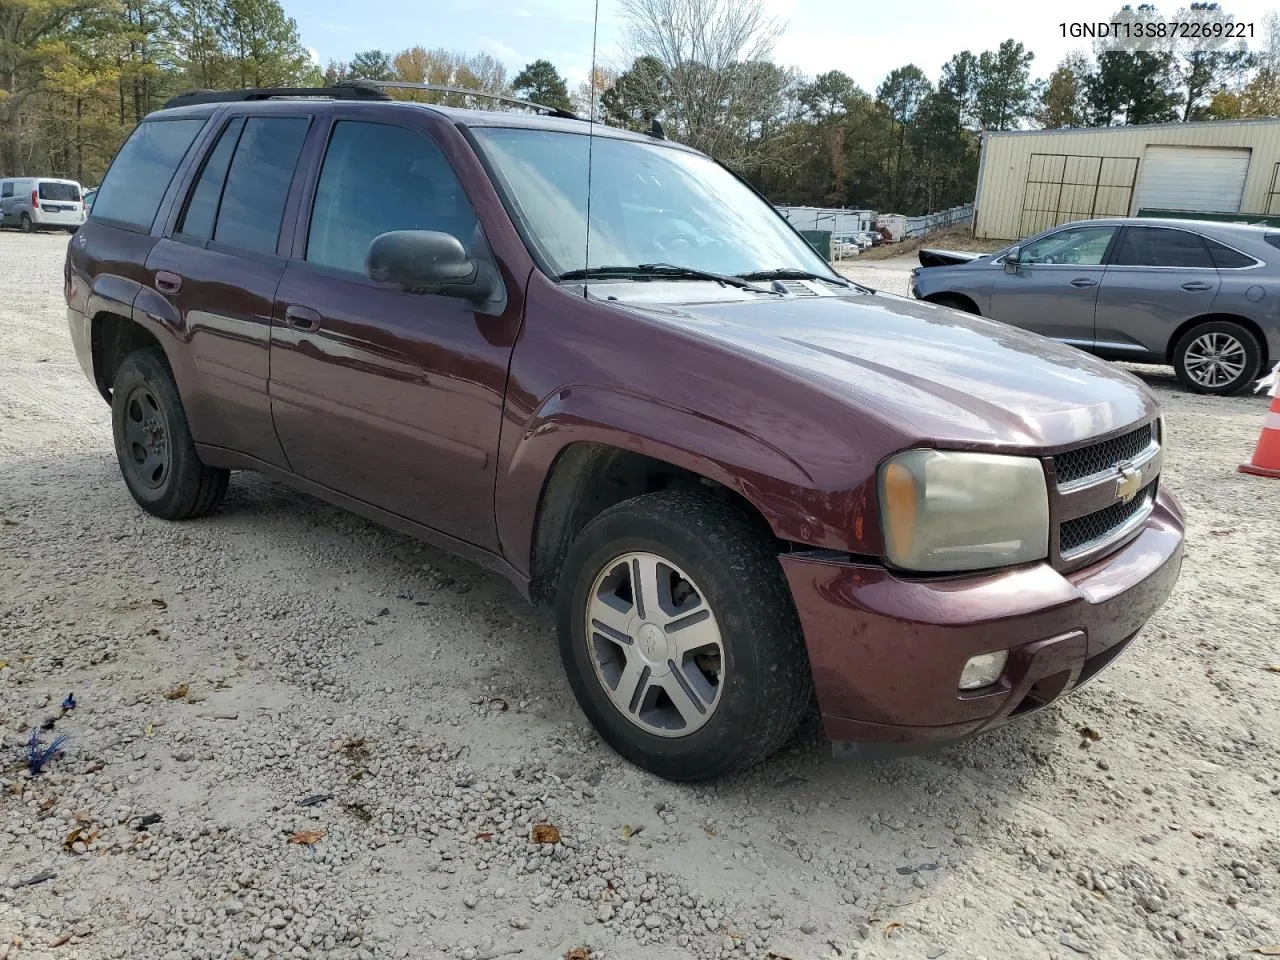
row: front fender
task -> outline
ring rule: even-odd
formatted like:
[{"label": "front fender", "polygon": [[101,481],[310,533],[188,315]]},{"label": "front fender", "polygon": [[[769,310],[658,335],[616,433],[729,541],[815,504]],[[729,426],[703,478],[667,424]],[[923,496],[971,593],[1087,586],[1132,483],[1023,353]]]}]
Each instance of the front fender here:
[{"label": "front fender", "polygon": [[628,450],[681,467],[736,491],[760,512],[777,537],[817,545],[848,542],[843,522],[834,523],[808,473],[786,454],[743,428],[650,398],[596,386],[567,386],[556,391],[532,414],[508,459],[498,482],[496,509],[500,540],[507,560],[523,573],[529,573],[538,508],[553,465],[565,449],[574,443],[594,443]]}]

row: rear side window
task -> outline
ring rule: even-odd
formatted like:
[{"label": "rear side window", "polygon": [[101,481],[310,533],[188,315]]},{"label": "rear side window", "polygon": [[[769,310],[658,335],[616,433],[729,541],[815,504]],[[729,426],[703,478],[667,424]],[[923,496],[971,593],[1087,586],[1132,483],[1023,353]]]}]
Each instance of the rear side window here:
[{"label": "rear side window", "polygon": [[150,229],[165,193],[184,156],[206,121],[202,118],[145,121],[135,129],[117,155],[101,185],[93,206],[93,218],[114,220],[146,230]]},{"label": "rear side window", "polygon": [[75,184],[47,181],[41,181],[38,188],[38,195],[40,199],[58,202],[76,202],[81,199],[79,189]]},{"label": "rear side window", "polygon": [[357,121],[342,121],[335,124],[316,189],[306,253],[308,262],[362,274],[369,245],[376,236],[394,230],[424,230],[445,232],[457,238],[473,257],[480,242],[477,218],[450,163],[435,144],[417,132],[390,125]]},{"label": "rear side window", "polygon": [[244,125],[244,117],[233,118],[226,127],[208,158],[189,200],[176,232],[185,236],[206,240],[212,238],[216,218],[231,160]]},{"label": "rear side window", "polygon": [[1197,268],[1213,268],[1214,264],[1203,237],[1183,230],[1164,228],[1129,227],[1122,239],[1113,262],[1116,265]]},{"label": "rear side window", "polygon": [[0,197],[13,197],[13,183],[7,182],[0,186]]},{"label": "rear side window", "polygon": [[282,216],[295,169],[309,124],[306,118],[282,117],[251,117],[246,120],[230,164],[217,213],[213,236],[215,242],[254,252],[275,254]]},{"label": "rear side window", "polygon": [[1204,238],[1215,266],[1220,269],[1235,269],[1248,267],[1256,265],[1257,261],[1253,258],[1223,244],[1209,238]]}]

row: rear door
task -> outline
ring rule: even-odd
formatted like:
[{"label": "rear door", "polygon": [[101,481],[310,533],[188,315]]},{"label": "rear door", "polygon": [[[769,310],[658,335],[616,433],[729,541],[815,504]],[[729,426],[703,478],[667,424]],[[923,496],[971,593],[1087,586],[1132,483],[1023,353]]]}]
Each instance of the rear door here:
[{"label": "rear door", "polygon": [[306,108],[276,109],[267,114],[233,114],[222,118],[220,130],[163,237],[146,261],[153,293],[166,299],[179,321],[196,368],[195,382],[184,386],[184,400],[197,442],[233,450],[282,468],[287,465],[272,425],[267,388],[272,305],[285,265],[291,233],[281,229],[293,194],[293,175],[313,120]]},{"label": "rear door", "polygon": [[1091,347],[1094,339],[1094,310],[1108,255],[1118,229],[1111,225],[1087,224],[1061,229],[1026,242],[1020,247],[1020,261],[1016,269],[993,272],[990,312],[994,319],[1081,347]]},{"label": "rear door", "polygon": [[15,184],[13,180],[6,180],[0,183],[0,225],[9,225],[10,210],[13,205],[14,191]]},{"label": "rear door", "polygon": [[1096,347],[1107,354],[1162,361],[1172,333],[1186,320],[1210,312],[1221,282],[1205,238],[1185,229],[1159,226],[1125,226],[1099,292],[1096,313]]}]

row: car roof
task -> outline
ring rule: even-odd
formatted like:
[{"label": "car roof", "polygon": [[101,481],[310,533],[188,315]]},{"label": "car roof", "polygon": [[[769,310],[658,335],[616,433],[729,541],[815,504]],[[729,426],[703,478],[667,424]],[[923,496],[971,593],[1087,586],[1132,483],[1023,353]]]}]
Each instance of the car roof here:
[{"label": "car roof", "polygon": [[144,120],[174,119],[182,117],[206,116],[230,103],[250,113],[269,113],[274,109],[294,108],[303,102],[322,112],[339,106],[344,112],[351,110],[370,113],[371,117],[391,111],[423,110],[437,114],[458,125],[469,128],[516,128],[596,136],[668,147],[691,153],[700,152],[681,144],[587,120],[551,116],[517,110],[486,110],[457,108],[405,100],[330,100],[315,98],[280,98],[267,100],[210,102],[156,110]]}]

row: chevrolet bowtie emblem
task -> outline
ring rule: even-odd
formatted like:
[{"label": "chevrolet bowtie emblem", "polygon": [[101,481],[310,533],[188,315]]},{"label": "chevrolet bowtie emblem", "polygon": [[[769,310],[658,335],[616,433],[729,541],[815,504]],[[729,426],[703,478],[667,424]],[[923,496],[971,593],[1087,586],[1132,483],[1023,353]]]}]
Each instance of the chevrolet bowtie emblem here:
[{"label": "chevrolet bowtie emblem", "polygon": [[1121,476],[1117,479],[1116,494],[1117,501],[1128,503],[1137,495],[1141,488],[1143,478],[1141,470],[1130,466],[1120,466]]}]

